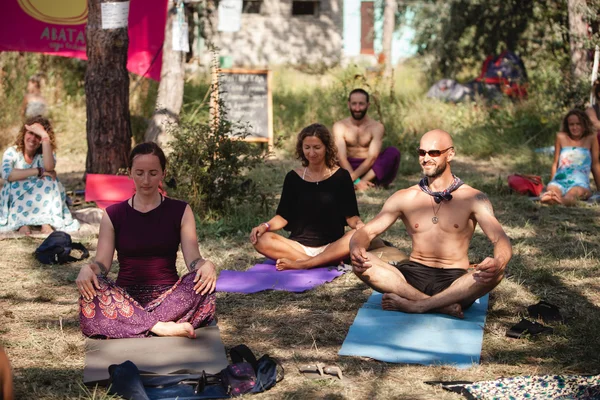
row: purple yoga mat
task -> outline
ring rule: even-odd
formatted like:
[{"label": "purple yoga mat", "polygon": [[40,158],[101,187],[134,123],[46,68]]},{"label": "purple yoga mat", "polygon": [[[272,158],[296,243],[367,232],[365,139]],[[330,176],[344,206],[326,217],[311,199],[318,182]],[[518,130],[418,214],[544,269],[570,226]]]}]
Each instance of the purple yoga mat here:
[{"label": "purple yoga mat", "polygon": [[268,260],[264,263],[258,264],[246,271],[239,271],[225,270],[221,271],[216,286],[216,291],[222,292],[253,293],[266,290],[281,290],[293,292],[303,292],[330,281],[345,273],[343,271],[339,271],[336,266],[319,268],[315,268],[307,270],[295,270],[277,271],[273,260]]}]

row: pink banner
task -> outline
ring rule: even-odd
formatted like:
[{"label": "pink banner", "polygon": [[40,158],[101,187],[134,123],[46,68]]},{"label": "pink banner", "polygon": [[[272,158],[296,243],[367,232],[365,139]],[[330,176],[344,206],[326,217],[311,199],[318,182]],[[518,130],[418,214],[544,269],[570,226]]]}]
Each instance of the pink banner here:
[{"label": "pink banner", "polygon": [[[85,29],[88,11],[87,0],[0,0],[2,4],[0,15],[0,51],[42,52],[47,54],[86,59]],[[146,76],[159,81],[162,62],[162,48],[164,37],[168,0],[130,0],[128,23],[129,45],[127,69],[133,73]],[[118,14],[112,18],[118,18]]]}]

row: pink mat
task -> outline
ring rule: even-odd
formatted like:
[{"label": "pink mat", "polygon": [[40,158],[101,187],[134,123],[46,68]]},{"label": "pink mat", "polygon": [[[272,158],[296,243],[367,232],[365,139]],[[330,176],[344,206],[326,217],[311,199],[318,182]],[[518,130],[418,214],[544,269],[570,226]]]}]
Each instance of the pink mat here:
[{"label": "pink mat", "polygon": [[329,282],[345,273],[344,269],[339,271],[337,266],[317,268],[306,270],[295,270],[277,271],[273,260],[268,260],[264,263],[258,264],[246,271],[239,271],[225,270],[221,271],[217,281],[216,290],[222,292],[253,293],[266,290],[280,290],[294,292],[303,292],[325,283]]}]

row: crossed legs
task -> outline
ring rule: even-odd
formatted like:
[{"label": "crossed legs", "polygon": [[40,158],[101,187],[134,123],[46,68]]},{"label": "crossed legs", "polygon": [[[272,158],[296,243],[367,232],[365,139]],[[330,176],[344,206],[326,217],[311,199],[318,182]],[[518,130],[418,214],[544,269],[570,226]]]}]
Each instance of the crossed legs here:
[{"label": "crossed legs", "polygon": [[448,314],[459,318],[463,317],[463,308],[490,291],[501,281],[502,275],[494,281],[487,284],[477,283],[473,277],[473,272],[469,272],[457,279],[446,289],[432,296],[423,293],[410,285],[399,270],[377,258],[373,253],[369,253],[369,261],[373,265],[362,273],[355,269],[355,273],[361,280],[374,289],[384,294],[382,302],[383,309],[400,311],[412,313],[424,313],[432,311]]},{"label": "crossed legs", "polygon": [[334,242],[329,244],[323,252],[313,257],[308,256],[300,245],[296,242],[279,235],[271,232],[267,232],[260,237],[254,246],[257,251],[269,258],[277,260],[277,270],[298,269],[307,269],[339,262],[349,256],[349,244],[352,234],[356,231],[350,230],[341,238]]}]

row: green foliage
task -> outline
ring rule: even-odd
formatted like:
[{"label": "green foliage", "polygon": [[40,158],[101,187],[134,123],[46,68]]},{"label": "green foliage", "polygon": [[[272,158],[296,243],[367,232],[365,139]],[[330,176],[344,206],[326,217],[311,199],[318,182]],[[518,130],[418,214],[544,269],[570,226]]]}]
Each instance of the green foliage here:
[{"label": "green foliage", "polygon": [[187,201],[197,215],[202,215],[212,219],[223,216],[246,201],[254,201],[258,192],[256,184],[246,176],[247,172],[263,162],[266,154],[259,146],[240,140],[249,135],[248,127],[239,123],[229,121],[223,102],[218,100],[219,117],[212,122],[183,120],[178,126],[171,127],[170,132],[173,137],[169,159],[169,178],[174,178],[176,183],[175,196]]},{"label": "green foliage", "polygon": [[208,121],[209,119],[210,107],[209,106],[211,89],[210,80],[210,76],[202,74],[195,77],[185,84],[184,89],[184,102],[182,108],[181,118],[189,122],[200,121]]},{"label": "green foliage", "polygon": [[456,71],[462,69],[465,60],[473,58],[483,60],[488,54],[497,52],[503,46],[516,50],[521,37],[533,15],[534,2],[517,0],[454,0],[452,1],[430,1],[417,8],[416,25],[416,41],[419,45],[421,53],[432,55],[435,60],[435,70],[436,80],[444,76],[454,75]]},{"label": "green foliage", "polygon": [[541,109],[544,113],[551,112],[555,112],[572,108],[583,108],[585,104],[589,99],[590,90],[590,86],[588,82],[574,80],[556,63],[549,63],[540,65],[536,67],[530,68],[529,79],[530,77],[529,91],[536,99]]},{"label": "green foliage", "polygon": [[48,115],[54,125],[56,131],[61,133],[59,140],[59,148],[64,148],[65,141],[61,131],[63,119],[69,119],[76,124],[74,115],[65,116],[65,110],[71,111],[73,107],[84,107],[84,93],[83,86],[85,71],[85,62],[80,60],[30,53],[0,52],[0,150],[14,142],[15,126],[22,122],[21,108],[26,91],[28,80],[33,75],[38,74],[42,77],[41,88],[42,95],[46,98],[48,105]]},{"label": "green foliage", "polygon": [[133,138],[135,143],[140,143],[144,141],[144,136],[148,126],[148,117],[152,115],[155,107],[159,84],[156,81],[130,74],[130,118]]},{"label": "green foliage", "polygon": [[300,73],[292,74],[289,70],[275,71],[273,96],[274,112],[274,132],[277,145],[293,157],[296,135],[304,127],[315,122],[320,122],[331,129],[335,122],[349,116],[347,103],[348,93],[355,88],[362,88],[370,93],[370,102],[369,115],[384,124],[386,135],[384,141],[384,146],[392,145],[398,147],[402,153],[416,149],[415,131],[406,130],[403,121],[407,111],[418,96],[422,95],[421,74],[417,66],[408,63],[405,67],[398,68],[393,80],[386,78],[359,65],[351,65],[346,68],[334,68],[319,80],[309,83],[310,79],[304,79]]},{"label": "green foliage", "polygon": [[[523,57],[530,71],[548,69],[558,71],[564,76],[570,74],[570,41],[573,37],[569,31],[568,0],[540,0],[532,1],[510,0],[431,0],[412,7],[416,13],[413,26],[416,32],[415,42],[419,47],[419,53],[428,57],[428,76],[430,84],[444,77],[456,78],[461,81],[471,80],[477,76],[482,62],[490,54],[497,54],[504,49],[515,51]],[[575,39],[589,49],[600,43],[598,16],[599,0],[590,0],[582,4],[581,15],[591,28],[591,35]],[[563,88],[572,85],[576,87],[579,83],[569,79],[562,80]]]}]

